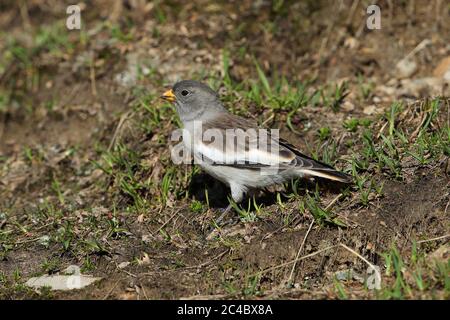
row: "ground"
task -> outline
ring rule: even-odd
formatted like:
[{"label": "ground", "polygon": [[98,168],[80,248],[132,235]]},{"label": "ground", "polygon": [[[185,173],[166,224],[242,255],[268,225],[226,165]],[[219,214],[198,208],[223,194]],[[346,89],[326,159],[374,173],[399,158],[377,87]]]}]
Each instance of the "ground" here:
[{"label": "ground", "polygon": [[[376,1],[381,9],[381,29],[369,30],[366,26],[368,1],[195,1],[120,1],[81,5],[81,30],[66,29],[66,3],[52,0],[35,0],[26,2],[7,1],[0,5],[0,299],[169,299],[258,298],[277,299],[446,299],[450,298],[449,221],[450,187],[450,102],[449,97],[450,47],[450,8],[444,1],[416,1],[406,2]],[[174,109],[158,97],[177,80],[190,78],[205,81],[220,93],[221,99],[231,112],[254,119],[262,126],[281,129],[281,135],[309,155],[352,175],[355,183],[347,187],[320,181],[299,180],[261,194],[236,208],[222,227],[213,224],[229,201],[227,188],[191,165],[175,165],[170,159],[171,134],[180,124]],[[24,285],[30,277],[63,272],[69,265],[79,265],[82,273],[103,278],[86,289],[66,291],[35,290]],[[373,276],[372,265],[380,269],[381,283]]]}]

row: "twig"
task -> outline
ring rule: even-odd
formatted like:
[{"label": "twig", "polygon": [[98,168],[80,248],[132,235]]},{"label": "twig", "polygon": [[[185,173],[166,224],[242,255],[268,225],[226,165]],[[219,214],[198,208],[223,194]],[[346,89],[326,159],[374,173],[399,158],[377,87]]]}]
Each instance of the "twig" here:
[{"label": "twig", "polygon": [[229,252],[228,248],[227,250],[226,250],[215,257],[205,262],[198,265],[192,266],[188,266],[183,269],[196,269],[204,267],[210,264],[214,261],[220,258],[225,255],[225,254]]},{"label": "twig", "polygon": [[169,218],[170,219],[168,219],[152,234],[154,235],[156,234],[161,230],[174,218],[176,214],[180,212],[180,210],[176,210]]},{"label": "twig", "polygon": [[[312,293],[310,289],[297,288],[293,287],[294,288],[287,288],[278,286],[270,290],[264,291],[262,298],[267,300],[280,299],[280,297],[286,298],[286,295],[292,295],[300,293],[308,294]],[[315,294],[317,294],[321,295],[325,297],[327,296],[325,291],[315,291]]]},{"label": "twig", "polygon": [[[202,268],[210,264],[216,260],[220,258],[230,251],[228,248],[227,250],[226,250],[218,255],[207,261],[198,265],[190,266],[183,267],[182,270],[197,269]],[[146,273],[141,273],[140,276],[154,275],[156,273],[154,272],[144,272]],[[169,271],[175,271],[177,272],[181,269],[173,269]]]},{"label": "twig", "polygon": [[213,300],[222,299],[230,297],[230,295],[220,294],[216,294],[218,295],[197,295],[186,297],[181,297],[180,300]]},{"label": "twig", "polygon": [[137,275],[134,274],[125,270],[126,269],[121,269],[119,270],[134,278],[137,278]]},{"label": "twig", "polygon": [[[446,214],[450,204],[450,198],[446,205],[444,212],[444,214]],[[448,163],[449,163],[447,158],[447,162],[446,166],[448,167]],[[447,173],[447,170],[446,171]]]},{"label": "twig", "polygon": [[5,118],[3,114],[0,114],[0,141],[2,141],[2,137],[4,132],[5,124]]},{"label": "twig", "polygon": [[24,27],[26,30],[30,30],[31,28],[31,24],[27,6],[26,1],[22,1],[20,5],[20,14],[23,21]]},{"label": "twig", "polygon": [[410,52],[401,60],[406,60],[413,56],[414,55],[418,52],[425,48],[427,46],[432,43],[430,39],[424,39]]},{"label": "twig", "polygon": [[334,246],[329,246],[325,248],[319,250],[307,255],[300,257],[300,258],[289,261],[276,266],[270,267],[254,274],[255,275],[261,274],[266,272],[278,269],[289,265],[296,262],[296,261],[300,261],[310,257],[312,257],[323,252],[337,247],[339,245],[332,245]]},{"label": "twig", "polygon": [[377,139],[380,138],[381,135],[386,127],[388,123],[388,121],[386,121],[382,127],[380,129],[377,135]]},{"label": "twig", "polygon": [[348,15],[346,23],[348,25],[350,25],[353,20],[354,16],[354,15],[359,4],[359,0],[354,0],[350,9],[349,15]]},{"label": "twig", "polygon": [[147,296],[145,288],[142,284],[141,282],[141,286],[140,286],[143,292],[143,294],[146,300],[149,300],[148,296]]},{"label": "twig", "polygon": [[321,253],[340,246],[347,250],[353,254],[354,254],[368,265],[373,269],[375,269],[375,266],[362,256],[354,250],[345,245],[345,244],[340,243],[337,245],[329,246],[325,248],[319,250],[312,253],[281,264],[276,266],[270,267],[254,274],[255,275],[261,274],[281,268],[296,262],[299,261],[309,258]]},{"label": "twig", "polygon": [[417,243],[423,243],[435,241],[444,239],[450,237],[450,234],[449,234],[429,239],[417,241]]},{"label": "twig", "polygon": [[276,233],[283,229],[284,227],[282,226],[278,228],[272,232],[271,232],[267,234],[262,238],[260,242],[262,243],[264,240],[268,239]]},{"label": "twig", "polygon": [[116,141],[118,135],[123,125],[128,118],[132,111],[129,111],[122,115],[117,126],[112,138],[110,144],[108,148],[108,151],[110,151],[114,145]]},{"label": "twig", "polygon": [[90,71],[91,89],[92,93],[95,98],[97,95],[96,83],[95,66],[95,59],[94,54],[93,54],[90,65]]},{"label": "twig", "polygon": [[325,208],[324,211],[325,209],[325,211],[330,209],[342,196],[343,194],[341,193],[333,199]]},{"label": "twig", "polygon": [[80,84],[75,84],[71,89],[69,94],[65,95],[65,99],[62,101],[61,102],[58,106],[59,109],[63,109],[69,102],[72,102],[77,92],[80,87]]},{"label": "twig", "polygon": [[22,244],[29,243],[37,241],[41,239],[41,237],[38,237],[38,238],[23,240],[15,242],[16,245]]},{"label": "twig", "polygon": [[261,125],[261,127],[263,127],[274,118],[274,113],[273,113],[269,116],[270,117],[266,119]]},{"label": "twig", "polygon": [[420,123],[413,133],[411,134],[410,139],[411,143],[419,134],[419,133],[423,126],[427,118],[428,113],[426,112],[424,112],[422,119]]},{"label": "twig", "polygon": [[102,300],[106,300],[113,291],[118,285],[121,280],[118,280],[108,292],[103,298]]},{"label": "twig", "polygon": [[313,218],[311,222],[299,249],[296,255],[294,264],[293,265],[287,283],[290,284],[292,280],[293,276],[297,263],[297,259],[299,258],[300,254],[301,253],[306,242],[306,240],[310,232],[315,221],[314,218]]},{"label": "twig", "polygon": [[359,253],[345,245],[345,244],[340,243],[339,245],[355,255],[367,264],[373,269],[371,270],[375,270],[375,266],[362,256]]},{"label": "twig", "polygon": [[[442,0],[438,0],[436,3],[435,12],[436,18],[434,19],[435,21],[435,28],[437,31],[440,25],[441,27],[442,23],[442,16],[445,15],[445,10],[442,10],[441,7],[443,1]],[[431,5],[430,8],[431,10]]]}]

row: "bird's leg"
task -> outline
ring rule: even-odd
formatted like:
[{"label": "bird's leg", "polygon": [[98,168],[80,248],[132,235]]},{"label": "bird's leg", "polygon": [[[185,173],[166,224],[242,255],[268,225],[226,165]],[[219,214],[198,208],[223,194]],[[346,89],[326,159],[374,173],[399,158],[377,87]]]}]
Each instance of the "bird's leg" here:
[{"label": "bird's leg", "polygon": [[232,208],[231,202],[224,210],[221,215],[220,215],[218,219],[215,220],[215,224],[218,225],[219,225],[219,224],[223,219],[230,211]]},{"label": "bird's leg", "polygon": [[236,184],[232,183],[230,184],[231,194],[232,200],[231,199],[230,203],[227,207],[222,213],[219,218],[215,221],[216,225],[218,225],[223,219],[231,210],[233,207],[231,203],[231,201],[233,201],[236,203],[240,203],[243,199],[247,190],[243,186]]},{"label": "bird's leg", "polygon": [[231,201],[233,201],[236,203],[240,203],[243,199],[247,190],[246,188],[240,185],[235,184],[231,183],[230,185],[232,200],[230,200],[230,203],[226,208],[221,214],[217,220],[215,220],[215,224],[218,226],[219,224],[224,218],[231,210],[233,207]]}]

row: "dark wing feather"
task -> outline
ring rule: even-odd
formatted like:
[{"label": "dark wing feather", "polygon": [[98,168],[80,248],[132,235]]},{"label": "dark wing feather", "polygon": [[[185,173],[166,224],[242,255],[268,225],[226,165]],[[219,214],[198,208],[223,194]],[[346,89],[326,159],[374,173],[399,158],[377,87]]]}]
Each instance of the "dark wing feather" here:
[{"label": "dark wing feather", "polygon": [[[295,146],[280,138],[276,139],[269,137],[267,138],[278,144],[278,156],[280,161],[276,164],[279,170],[284,170],[296,168],[307,174],[347,183],[351,183],[351,177],[343,173],[336,170],[327,164],[317,161],[299,151]],[[237,116],[232,114],[224,114],[211,121],[208,121],[203,124],[203,130],[212,129],[224,131],[228,129],[240,129],[244,130],[253,129],[258,129],[255,123],[246,119]],[[254,162],[249,161],[232,163],[221,163],[202,155],[204,159],[213,165],[220,166],[229,166],[257,170],[265,168],[272,166],[268,163]],[[248,152],[248,145],[242,146]],[[256,140],[260,137],[256,135]],[[224,146],[227,142],[223,141]],[[223,136],[225,140],[225,134]]]},{"label": "dark wing feather", "polygon": [[352,183],[352,177],[342,172],[338,171],[329,165],[316,160],[300,152],[296,147],[284,140],[280,139],[279,144],[287,148],[296,154],[296,167],[302,168],[306,172],[310,171],[309,174],[329,179],[339,181],[345,183]]},{"label": "dark wing feather", "polygon": [[[240,161],[234,162],[219,162],[213,160],[214,156],[208,158],[205,153],[211,149],[207,150],[203,149],[202,158],[208,160],[210,164],[218,166],[231,166],[241,168],[252,169],[256,170],[262,168],[266,168],[276,164],[281,169],[295,166],[296,162],[296,156],[294,152],[278,143],[278,140],[273,139],[270,134],[270,130],[267,131],[267,136],[266,140],[261,140],[262,138],[257,130],[261,129],[253,122],[232,114],[223,114],[213,120],[206,121],[202,124],[203,132],[207,130],[218,130],[222,132],[223,140],[221,144],[214,140],[210,142],[201,141],[203,144],[218,151],[218,153],[223,152],[223,147],[229,147],[229,150],[240,150],[236,153],[240,155],[240,151],[245,152],[249,152],[250,160],[242,161],[243,157],[237,156]],[[225,130],[233,129],[236,134],[239,129],[245,134],[253,130],[254,135],[249,135],[247,140],[226,140]],[[263,142],[267,142],[267,152],[262,148],[256,148],[253,153],[250,146],[260,146]],[[272,145],[277,147],[277,152],[270,154],[270,148]],[[252,161],[255,160],[255,153],[261,156],[260,162]],[[276,156],[276,161],[273,160]]]}]

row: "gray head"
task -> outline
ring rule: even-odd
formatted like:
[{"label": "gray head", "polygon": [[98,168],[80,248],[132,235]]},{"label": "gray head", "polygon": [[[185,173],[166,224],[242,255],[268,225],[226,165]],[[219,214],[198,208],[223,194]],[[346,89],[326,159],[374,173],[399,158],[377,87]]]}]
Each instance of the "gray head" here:
[{"label": "gray head", "polygon": [[162,98],[168,101],[173,102],[182,121],[184,122],[194,120],[204,120],[219,113],[227,112],[226,111],[221,102],[217,93],[208,86],[197,81],[191,80],[183,80],[175,84],[172,89],[169,90],[163,94]]}]

